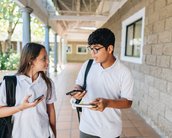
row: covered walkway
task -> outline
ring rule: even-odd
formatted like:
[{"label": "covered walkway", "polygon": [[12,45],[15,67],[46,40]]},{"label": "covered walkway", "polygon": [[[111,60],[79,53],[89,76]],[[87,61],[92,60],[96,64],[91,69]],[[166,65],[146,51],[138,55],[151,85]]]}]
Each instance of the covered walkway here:
[{"label": "covered walkway", "polygon": [[[57,138],[79,138],[78,121],[76,111],[72,109],[70,103],[69,104],[70,97],[65,95],[65,93],[73,88],[77,74],[82,64],[78,63],[68,63],[65,67],[65,68],[62,72],[58,74],[53,73],[52,72],[51,77],[55,83],[56,87],[57,97],[57,101],[55,104],[57,119]],[[123,123],[123,132],[121,138],[160,138],[160,136],[148,125],[146,123],[136,112],[131,109],[124,109],[126,110],[122,110],[123,116],[122,115]]]}]

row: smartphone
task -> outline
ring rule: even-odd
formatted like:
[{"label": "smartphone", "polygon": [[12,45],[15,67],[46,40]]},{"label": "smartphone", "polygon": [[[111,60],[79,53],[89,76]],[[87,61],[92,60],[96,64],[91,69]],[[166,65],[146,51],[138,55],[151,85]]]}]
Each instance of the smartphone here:
[{"label": "smartphone", "polygon": [[81,92],[85,91],[83,90],[74,90],[67,92],[66,95],[70,95],[74,93]]},{"label": "smartphone", "polygon": [[34,103],[37,99],[39,101],[43,96],[44,98],[44,95],[42,95],[40,96],[35,99],[34,98]]}]

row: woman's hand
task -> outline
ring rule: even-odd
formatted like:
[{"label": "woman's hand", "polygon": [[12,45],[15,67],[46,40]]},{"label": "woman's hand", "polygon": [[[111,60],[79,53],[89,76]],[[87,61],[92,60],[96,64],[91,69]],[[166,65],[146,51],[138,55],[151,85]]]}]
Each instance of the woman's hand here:
[{"label": "woman's hand", "polygon": [[22,104],[18,106],[18,109],[21,111],[28,108],[34,107],[39,103],[45,98],[44,96],[40,99],[35,100],[34,102],[30,102],[28,101],[31,96],[31,95],[24,97]]}]

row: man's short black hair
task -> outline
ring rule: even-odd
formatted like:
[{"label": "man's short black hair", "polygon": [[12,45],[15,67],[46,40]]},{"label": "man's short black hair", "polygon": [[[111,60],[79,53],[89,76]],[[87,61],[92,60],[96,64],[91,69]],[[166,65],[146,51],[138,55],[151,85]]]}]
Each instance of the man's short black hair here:
[{"label": "man's short black hair", "polygon": [[89,35],[88,40],[88,45],[93,45],[98,44],[102,45],[106,48],[110,45],[114,46],[115,40],[115,36],[113,32],[107,28],[100,28],[96,30]]}]

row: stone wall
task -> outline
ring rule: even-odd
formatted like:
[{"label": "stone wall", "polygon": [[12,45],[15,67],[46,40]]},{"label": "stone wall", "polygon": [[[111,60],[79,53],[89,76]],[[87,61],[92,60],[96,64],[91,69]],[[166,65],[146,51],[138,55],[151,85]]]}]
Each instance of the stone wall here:
[{"label": "stone wall", "polygon": [[109,28],[114,32],[116,36],[116,40],[115,53],[120,57],[121,46],[120,48],[121,41],[121,37],[122,21],[129,17],[144,7],[145,7],[145,20],[144,33],[143,62],[142,64],[137,64],[126,62],[124,62],[131,70],[135,79],[133,108],[163,137],[172,137],[172,0],[128,0],[125,5],[121,7],[116,14],[113,15],[109,20],[103,27]]}]

